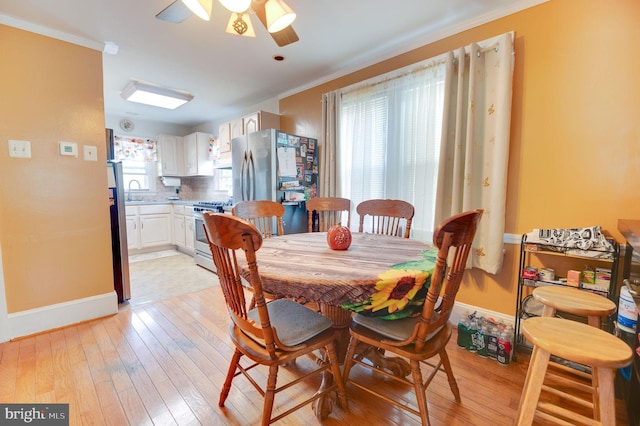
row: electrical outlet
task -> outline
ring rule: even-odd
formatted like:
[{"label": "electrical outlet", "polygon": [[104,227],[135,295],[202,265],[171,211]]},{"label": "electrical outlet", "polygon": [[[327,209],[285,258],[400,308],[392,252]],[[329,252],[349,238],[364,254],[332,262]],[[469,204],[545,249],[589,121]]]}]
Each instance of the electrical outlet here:
[{"label": "electrical outlet", "polygon": [[89,161],[97,161],[97,154],[98,154],[96,146],[89,146],[85,145],[84,147],[83,145],[84,156],[84,160]]},{"label": "electrical outlet", "polygon": [[9,154],[10,157],[19,158],[31,158],[31,154],[30,141],[16,140],[8,140]]}]

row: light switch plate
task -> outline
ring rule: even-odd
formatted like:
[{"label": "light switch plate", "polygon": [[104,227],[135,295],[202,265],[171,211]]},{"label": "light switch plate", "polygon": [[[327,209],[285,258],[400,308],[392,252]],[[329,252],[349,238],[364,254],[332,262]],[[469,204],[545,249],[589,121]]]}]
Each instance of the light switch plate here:
[{"label": "light switch plate", "polygon": [[98,154],[96,146],[91,146],[85,145],[84,147],[83,145],[84,156],[84,160],[89,161],[97,161],[97,154]]},{"label": "light switch plate", "polygon": [[72,142],[60,141],[59,144],[59,154],[62,156],[67,156],[78,157],[78,150],[77,143]]},{"label": "light switch plate", "polygon": [[8,140],[9,154],[10,157],[19,158],[31,158],[30,141],[16,140]]}]

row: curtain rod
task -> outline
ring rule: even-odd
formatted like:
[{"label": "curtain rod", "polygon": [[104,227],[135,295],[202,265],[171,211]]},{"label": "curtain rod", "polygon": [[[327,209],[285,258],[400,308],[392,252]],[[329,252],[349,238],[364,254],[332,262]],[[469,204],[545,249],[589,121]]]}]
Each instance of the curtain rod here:
[{"label": "curtain rod", "polygon": [[[414,67],[409,70],[401,71],[396,74],[390,75],[374,82],[360,82],[350,86],[340,89],[340,97],[344,94],[349,94],[367,88],[371,88],[412,74],[440,64],[445,63],[448,52],[426,60],[431,62],[416,66],[412,64],[406,67]],[[499,51],[500,43],[496,42],[491,45],[478,49],[477,53],[478,57],[482,54],[492,50]],[[471,52],[467,50],[469,46],[464,46],[465,56],[469,56]],[[454,49],[454,62],[457,62],[456,52]]]}]

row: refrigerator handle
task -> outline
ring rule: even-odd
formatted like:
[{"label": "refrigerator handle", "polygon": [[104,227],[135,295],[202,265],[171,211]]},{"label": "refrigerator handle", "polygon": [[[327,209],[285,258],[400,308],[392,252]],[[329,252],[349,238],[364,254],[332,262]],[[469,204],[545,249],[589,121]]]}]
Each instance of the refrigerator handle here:
[{"label": "refrigerator handle", "polygon": [[240,195],[241,199],[238,201],[245,201],[247,198],[245,194],[246,173],[245,166],[247,163],[247,157],[246,150],[243,155],[241,166],[240,175]]},{"label": "refrigerator handle", "polygon": [[255,198],[255,166],[252,151],[250,151],[249,156],[249,165],[248,169],[249,181],[248,185],[249,187],[249,200],[254,200]]}]

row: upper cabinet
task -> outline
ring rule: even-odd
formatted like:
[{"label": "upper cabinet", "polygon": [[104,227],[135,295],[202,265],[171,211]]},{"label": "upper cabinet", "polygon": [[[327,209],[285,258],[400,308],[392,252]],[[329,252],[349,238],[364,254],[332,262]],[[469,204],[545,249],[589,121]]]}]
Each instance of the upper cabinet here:
[{"label": "upper cabinet", "polygon": [[182,137],[171,135],[161,134],[156,137],[158,156],[158,176],[181,176],[183,171],[183,152]]},{"label": "upper cabinet", "polygon": [[183,176],[213,176],[213,162],[210,153],[210,147],[212,136],[211,134],[200,132],[196,132],[183,137],[184,153],[184,172]]},{"label": "upper cabinet", "polygon": [[225,122],[219,126],[218,139],[220,154],[223,154],[231,151],[231,143],[230,122]]},{"label": "upper cabinet", "polygon": [[280,129],[280,116],[278,115],[262,111],[254,113],[248,114],[242,118],[243,134],[247,134],[270,128]]},{"label": "upper cabinet", "polygon": [[231,141],[233,138],[262,130],[271,128],[280,129],[280,115],[262,111],[258,111],[237,119],[224,123],[219,126],[218,140],[219,150],[219,157],[216,161],[216,167],[221,168],[226,168],[231,167]]}]

